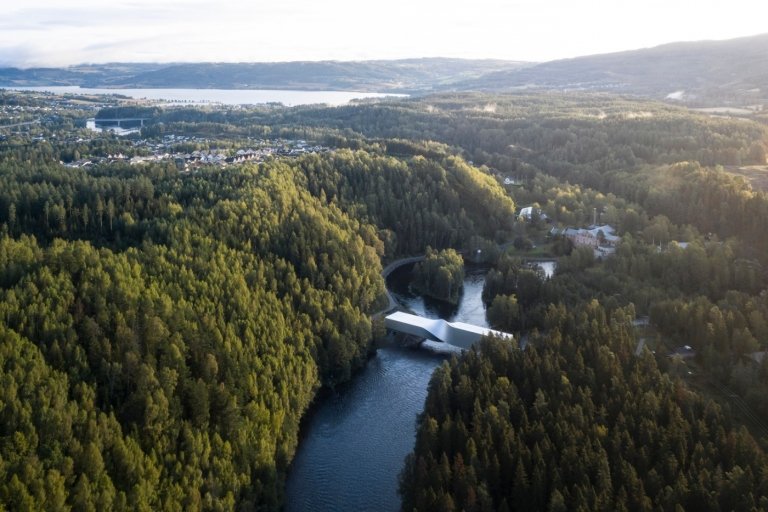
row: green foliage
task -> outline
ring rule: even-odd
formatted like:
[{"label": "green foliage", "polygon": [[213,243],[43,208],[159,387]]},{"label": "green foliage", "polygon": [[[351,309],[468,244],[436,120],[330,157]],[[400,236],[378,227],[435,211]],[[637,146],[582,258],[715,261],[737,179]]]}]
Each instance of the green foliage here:
[{"label": "green foliage", "polygon": [[375,155],[367,152],[342,150],[333,153],[332,157],[310,156],[301,160],[299,165],[306,177],[308,191],[329,203],[339,204],[342,209],[375,225],[381,230],[388,230],[395,237],[381,236],[389,241],[386,250],[387,256],[423,253],[427,245],[438,249],[470,246],[476,236],[492,240],[509,232],[514,212],[514,203],[491,177],[457,157],[443,157],[433,160],[420,155],[405,160]]},{"label": "green foliage", "polygon": [[618,309],[610,316],[595,301],[570,312],[553,310],[548,313],[549,334],[533,338],[524,352],[502,340],[486,339],[476,348],[438,369],[432,377],[424,412],[420,418],[415,451],[407,459],[400,483],[404,510],[438,510],[447,502],[463,510],[664,510],[759,510],[766,502],[768,488],[763,475],[768,461],[746,430],[732,428],[721,410],[661,374],[649,352],[638,358],[632,354],[633,340],[629,313]]},{"label": "green foliage", "polygon": [[[688,164],[680,164],[666,177],[658,172],[639,175],[650,183],[646,202],[668,213],[675,219],[682,218],[705,228],[711,220],[723,221],[718,230],[730,237],[722,243],[714,234],[702,236],[694,226],[674,224],[665,214],[650,218],[641,206],[621,200],[612,194],[603,195],[591,190],[538,177],[516,193],[528,199],[535,197],[552,217],[584,223],[593,207],[601,212],[602,219],[627,231],[615,254],[603,262],[596,262],[590,249],[577,248],[559,260],[556,276],[546,281],[525,278],[530,270],[506,255],[488,275],[484,295],[491,323],[501,329],[547,328],[546,313],[550,303],[573,307],[596,296],[609,310],[631,304],[639,314],[649,315],[652,328],[658,333],[656,347],[662,357],[682,345],[690,345],[696,353],[696,371],[711,379],[715,386],[727,386],[729,394],[736,393],[757,417],[766,422],[768,411],[764,398],[768,390],[768,374],[758,362],[762,351],[768,349],[765,322],[768,312],[765,303],[765,255],[758,250],[765,240],[754,231],[750,236],[752,222],[738,222],[742,212],[754,208],[752,215],[759,216],[765,200],[761,195],[737,184],[732,178]],[[721,203],[723,197],[737,208],[732,211]],[[697,214],[684,214],[690,206]],[[511,307],[511,299],[517,300],[517,309]]]},{"label": "green foliage", "polygon": [[[164,168],[141,170],[115,168],[110,176],[52,168],[18,170],[7,176],[3,195],[49,204],[49,208],[22,207],[13,230],[35,232],[45,243],[27,235],[0,238],[0,327],[8,353],[0,374],[11,394],[4,400],[3,437],[17,442],[2,444],[0,502],[11,508],[192,509],[232,509],[238,506],[280,507],[284,475],[295,450],[300,419],[321,384],[331,385],[346,380],[367,358],[371,336],[370,309],[383,290],[375,229],[310,196],[293,168],[276,163],[270,167],[233,169],[186,177]],[[21,379],[47,379],[46,384],[23,384]],[[34,364],[30,371],[13,370]]]},{"label": "green foliage", "polygon": [[515,295],[496,295],[487,310],[487,314],[488,320],[491,324],[505,332],[512,332],[521,330],[523,326],[521,320],[520,308]]},{"label": "green foliage", "polygon": [[[40,258],[26,264],[24,277],[4,292],[0,317],[6,327],[33,341],[42,371],[67,377],[56,386],[63,396],[84,397],[78,406],[58,411],[68,428],[59,428],[43,419],[30,426],[31,435],[42,444],[29,450],[40,462],[44,476],[51,467],[65,477],[66,503],[99,504],[95,484],[131,509],[158,509],[163,503],[180,505],[192,498],[190,492],[199,492],[208,508],[232,508],[234,501],[251,500],[277,507],[281,480],[295,446],[299,420],[318,384],[317,368],[311,356],[316,344],[310,322],[268,286],[249,285],[258,276],[268,278],[279,269],[246,255],[194,236],[192,243],[209,245],[204,251],[148,245],[119,254],[80,242],[57,242],[43,251],[31,246]],[[5,238],[1,243],[9,254],[20,252],[19,243]],[[60,464],[66,455],[74,460],[74,471]],[[37,408],[23,396],[16,398],[21,407]],[[33,485],[37,478],[25,474],[25,485]],[[13,364],[22,364],[26,357],[21,354]]]},{"label": "green foliage", "polygon": [[463,257],[453,249],[447,249],[439,251],[435,251],[428,247],[424,261],[418,263],[414,266],[413,273],[412,286],[421,293],[446,302],[457,304],[462,289],[464,277],[464,264]]},{"label": "green foliage", "polygon": [[[84,112],[76,111],[40,125],[45,141],[14,133],[0,147],[0,483],[0,509],[274,510],[281,505],[283,477],[296,447],[299,421],[318,388],[347,381],[370,351],[371,319],[383,292],[380,259],[425,252],[425,247],[466,249],[496,264],[483,290],[490,322],[506,331],[528,333],[531,348],[522,353],[497,339],[435,373],[419,429],[415,456],[409,459],[403,479],[404,509],[529,510],[747,510],[768,508],[764,456],[745,431],[734,428],[725,413],[662,374],[648,354],[633,358],[635,340],[626,324],[637,311],[650,315],[653,327],[673,342],[695,346],[700,367],[741,395],[758,414],[767,419],[768,361],[752,363],[752,352],[768,348],[766,289],[768,198],[717,166],[765,161],[766,127],[749,121],[712,118],[656,103],[596,95],[470,95],[446,95],[327,108],[177,109],[146,112],[161,122],[143,129],[142,135],[200,134],[230,148],[250,137],[285,137],[322,140],[340,149],[327,154],[180,175],[172,163],[137,168],[119,164],[64,170],[57,160],[142,151],[109,134],[87,140],[52,136],[81,125]],[[519,204],[539,204],[551,223],[575,226],[590,224],[594,210],[624,236],[615,256],[602,261],[560,239],[553,244],[563,256],[551,280],[495,248],[513,238],[514,203],[498,183],[511,176],[519,185],[512,190]],[[424,284],[447,298],[457,292],[458,253],[435,253],[421,268]],[[1,94],[0,101],[34,106],[35,100]],[[541,218],[524,233],[539,243]],[[102,112],[103,116],[138,115],[124,110]]]},{"label": "green foliage", "polygon": [[[349,380],[371,351],[372,314],[383,295],[381,256],[423,251],[427,245],[481,244],[507,229],[514,205],[491,177],[440,149],[403,159],[357,150],[181,175],[172,163],[137,167],[119,163],[85,168],[62,168],[58,156],[123,151],[122,142],[108,135],[74,147],[59,142],[0,151],[0,330],[4,389],[0,449],[0,506],[12,509],[194,510],[277,509],[281,506],[285,473],[296,449],[300,420],[320,386],[332,387]],[[104,115],[134,115],[138,112],[108,111]]]},{"label": "green foliage", "polygon": [[130,106],[109,107],[100,109],[96,115],[96,119],[109,119],[132,118],[151,118],[159,114],[162,110],[158,107],[150,107],[144,106],[132,105]]}]

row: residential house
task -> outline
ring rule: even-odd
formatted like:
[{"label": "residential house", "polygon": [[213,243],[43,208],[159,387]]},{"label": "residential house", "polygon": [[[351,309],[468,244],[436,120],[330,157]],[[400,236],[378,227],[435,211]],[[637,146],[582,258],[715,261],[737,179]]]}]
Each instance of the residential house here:
[{"label": "residential house", "polygon": [[522,208],[518,216],[520,219],[529,221],[535,216],[544,221],[548,218],[546,214],[542,212],[540,208],[536,208],[532,206],[528,206],[523,208]]}]

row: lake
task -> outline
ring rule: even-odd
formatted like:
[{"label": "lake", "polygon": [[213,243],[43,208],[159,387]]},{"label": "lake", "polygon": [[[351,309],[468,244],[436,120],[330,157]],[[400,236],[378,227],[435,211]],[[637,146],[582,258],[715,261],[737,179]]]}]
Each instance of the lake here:
[{"label": "lake", "polygon": [[171,104],[190,103],[190,104],[215,103],[228,105],[281,103],[286,106],[292,106],[313,104],[344,105],[355,99],[394,97],[404,97],[408,95],[349,91],[313,91],[291,90],[252,90],[218,89],[176,89],[172,88],[158,89],[132,88],[122,89],[100,88],[83,88],[76,86],[46,86],[32,87],[0,86],[11,90],[47,92],[58,94],[71,94],[90,95],[94,94],[123,95],[131,98],[164,101]]}]

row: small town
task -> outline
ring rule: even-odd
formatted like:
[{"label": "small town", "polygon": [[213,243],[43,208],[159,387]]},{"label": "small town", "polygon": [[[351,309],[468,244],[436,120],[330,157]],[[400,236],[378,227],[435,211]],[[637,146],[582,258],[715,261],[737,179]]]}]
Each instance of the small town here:
[{"label": "small town", "polygon": [[210,143],[209,139],[172,135],[165,135],[160,142],[143,139],[136,141],[125,141],[141,154],[130,156],[120,153],[103,156],[83,158],[70,162],[62,162],[66,167],[79,168],[100,164],[123,163],[137,165],[167,161],[173,161],[181,172],[190,172],[202,166],[210,165],[222,167],[232,164],[238,164],[246,162],[261,162],[271,158],[291,158],[313,153],[320,153],[329,151],[328,147],[310,144],[305,140],[263,139],[248,141],[253,145],[246,148],[234,150],[226,149],[196,150],[188,152],[183,152],[176,149],[181,144],[206,145]]},{"label": "small town", "polygon": [[[138,128],[122,129],[100,123],[96,117],[101,109],[124,104],[123,98],[106,96],[58,95],[42,92],[5,91],[0,97],[0,142],[13,142],[15,146],[50,142],[62,147],[81,148],[100,141],[113,139],[120,149],[106,154],[95,151],[84,152],[74,148],[61,162],[66,168],[85,168],[91,166],[118,163],[136,165],[172,161],[181,172],[191,172],[203,166],[216,166],[220,167],[247,162],[261,162],[271,158],[290,158],[329,151],[328,147],[298,139],[245,137],[232,142],[225,148],[216,147],[219,143],[208,137],[175,133],[167,133],[160,136],[144,137]],[[238,107],[211,105],[211,109],[239,110]],[[141,104],[159,104],[145,101]],[[167,108],[181,108],[177,105]]]}]

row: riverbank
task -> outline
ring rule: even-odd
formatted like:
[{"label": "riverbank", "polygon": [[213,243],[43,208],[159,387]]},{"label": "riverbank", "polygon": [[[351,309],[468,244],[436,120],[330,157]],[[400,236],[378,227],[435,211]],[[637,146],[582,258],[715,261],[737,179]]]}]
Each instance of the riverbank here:
[{"label": "riverbank", "polygon": [[[299,445],[288,474],[286,489],[286,511],[329,512],[367,510],[398,511],[401,505],[398,492],[399,476],[406,455],[414,448],[417,416],[422,412],[429,382],[434,369],[454,355],[438,352],[444,344],[426,341],[417,349],[400,346],[396,342],[379,340],[374,347],[376,351],[350,381],[332,390],[321,390],[302,421]],[[393,261],[382,269],[391,309],[401,309],[430,318],[440,318],[488,327],[482,293],[489,265],[465,263],[466,271],[459,303],[455,306],[414,293],[410,286],[411,266],[424,259],[423,254]],[[547,260],[539,263],[551,263],[550,275],[557,261]]]},{"label": "riverbank", "polygon": [[[433,370],[453,355],[403,347],[391,342],[378,342],[375,353],[353,379],[331,391],[321,391],[303,419],[299,445],[287,477],[285,511],[327,512],[367,510],[398,511],[401,504],[398,492],[399,476],[406,456],[414,447],[417,417],[423,409],[429,383]],[[487,267],[470,266],[471,270],[465,278],[463,295],[458,306],[447,310],[434,309],[432,300],[427,308],[418,306],[418,298],[408,291],[410,268],[421,257],[417,256],[394,262],[386,267],[387,291],[398,307],[436,318],[443,314],[447,319],[487,325],[481,294]]]},{"label": "riverbank", "polygon": [[413,448],[417,416],[422,411],[431,374],[448,356],[399,347],[394,344],[380,349],[350,384],[323,399],[309,417],[287,479],[285,511],[290,512],[327,512],[367,510],[399,511],[398,477],[405,457]]}]

